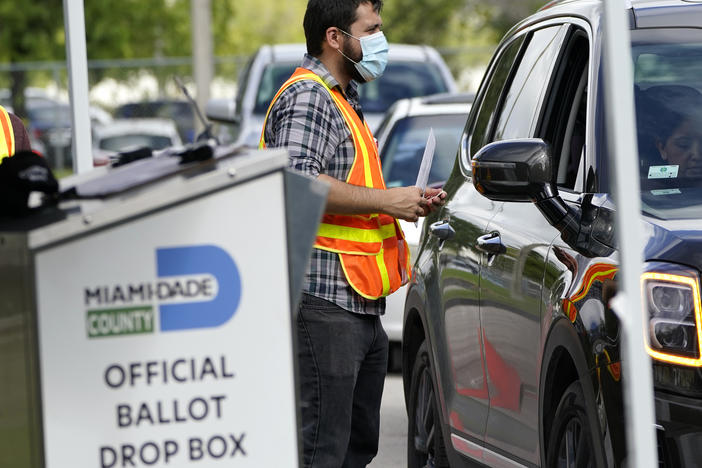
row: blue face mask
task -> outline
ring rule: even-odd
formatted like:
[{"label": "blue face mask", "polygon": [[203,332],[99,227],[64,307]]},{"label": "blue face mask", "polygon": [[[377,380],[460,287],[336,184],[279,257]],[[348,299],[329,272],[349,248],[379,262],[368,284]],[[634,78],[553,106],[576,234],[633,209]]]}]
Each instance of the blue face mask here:
[{"label": "blue face mask", "polygon": [[355,67],[365,82],[369,82],[382,76],[388,61],[388,52],[389,48],[388,43],[382,31],[376,33],[371,35],[358,38],[342,30],[341,31],[345,34],[360,41],[363,57],[359,62],[354,61],[339,50],[340,53],[349,60],[354,63]]}]

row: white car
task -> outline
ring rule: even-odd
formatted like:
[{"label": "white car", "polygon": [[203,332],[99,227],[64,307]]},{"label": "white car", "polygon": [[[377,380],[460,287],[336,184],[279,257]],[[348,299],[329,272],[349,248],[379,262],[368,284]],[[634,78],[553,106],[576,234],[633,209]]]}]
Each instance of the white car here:
[{"label": "white car", "polygon": [[[272,99],[279,88],[301,63],[306,50],[305,44],[263,45],[252,57],[238,79],[239,88],[235,100],[227,99],[210,100],[206,109],[207,117],[213,121],[233,124],[220,126],[219,138],[224,143],[235,142],[253,147],[258,146],[265,114]],[[398,99],[447,92],[455,92],[457,88],[449,69],[437,51],[433,47],[416,45],[390,44],[388,65],[383,76],[373,82],[361,85],[359,91],[363,113],[371,129],[375,130],[389,107]]]},{"label": "white car", "polygon": [[179,135],[175,122],[169,119],[155,118],[131,118],[127,119],[116,119],[107,124],[93,128],[94,166],[103,165],[109,163],[111,157],[120,152],[128,151],[143,147],[149,148],[153,150],[160,150],[165,148],[182,146],[182,141]]},{"label": "white car", "polygon": [[[432,186],[441,186],[448,177],[453,167],[461,133],[464,128],[471,106],[473,94],[442,94],[438,95],[399,100],[388,111],[376,134],[386,187],[407,186],[414,185],[431,128],[436,138],[436,145],[432,167],[429,174],[428,184]],[[406,288],[405,286],[388,297],[385,315],[381,319],[390,341],[389,369],[399,370],[401,363],[401,352],[402,328]],[[400,222],[411,252],[411,261],[415,260],[422,229],[422,219],[417,224],[401,221]]]}]

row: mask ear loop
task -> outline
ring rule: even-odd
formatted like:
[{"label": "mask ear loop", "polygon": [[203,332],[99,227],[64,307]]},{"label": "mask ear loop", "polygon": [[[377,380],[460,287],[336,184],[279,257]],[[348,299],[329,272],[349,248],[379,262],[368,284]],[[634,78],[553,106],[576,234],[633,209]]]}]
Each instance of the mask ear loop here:
[{"label": "mask ear loop", "polygon": [[[342,52],[340,49],[336,49],[338,52],[348,60],[354,64],[357,64],[361,62],[359,61],[355,61]],[[348,36],[360,41],[360,39],[354,36],[339,28],[336,28],[340,31]]]}]

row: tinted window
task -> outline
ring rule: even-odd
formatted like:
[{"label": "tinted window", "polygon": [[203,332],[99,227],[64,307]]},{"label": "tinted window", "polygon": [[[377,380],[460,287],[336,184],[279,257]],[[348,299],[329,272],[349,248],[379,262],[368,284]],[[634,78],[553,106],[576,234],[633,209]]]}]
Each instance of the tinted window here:
[{"label": "tinted window", "polygon": [[453,166],[461,132],[466,122],[468,107],[465,114],[455,114],[409,117],[398,121],[388,138],[381,155],[384,177],[387,187],[415,185],[415,183],[428,137],[430,128],[432,128],[437,142],[432,166],[429,177],[429,184],[443,182],[447,179]]},{"label": "tinted window", "polygon": [[114,115],[118,118],[130,118],[151,117],[168,118],[175,121],[181,138],[184,141],[191,142],[195,140],[194,121],[195,115],[190,103],[186,101],[167,101],[152,101],[124,104],[116,109]]},{"label": "tinted window", "polygon": [[395,102],[400,99],[446,92],[448,88],[435,64],[422,62],[390,62],[383,75],[378,79],[360,86],[359,90],[361,105],[364,112],[383,113]]},{"label": "tinted window", "polygon": [[45,105],[27,108],[27,112],[33,125],[41,127],[59,125],[71,126],[71,111],[69,106],[64,104],[57,104],[55,105]]},{"label": "tinted window", "polygon": [[579,192],[583,190],[585,163],[584,153],[587,130],[588,76],[589,43],[586,32],[575,27],[567,43],[563,48],[564,51],[554,74],[555,78],[549,85],[549,95],[545,106],[544,121],[537,135],[551,145],[552,163],[556,183],[562,188]]},{"label": "tinted window", "polygon": [[263,71],[256,98],[254,113],[261,114],[265,114],[274,96],[282,85],[293,73],[299,65],[299,62],[277,63],[267,65]]},{"label": "tinted window", "polygon": [[632,35],[633,43],[632,54],[635,64],[635,93],[643,210],[655,216],[668,219],[699,219],[702,212],[702,32],[694,29],[635,31]]},{"label": "tinted window", "polygon": [[515,138],[531,137],[531,128],[537,117],[544,88],[549,81],[551,70],[558,55],[560,45],[562,41],[561,26],[555,26],[535,31],[530,39],[517,69],[513,77],[508,91],[505,95],[498,122],[495,128],[493,141]]},{"label": "tinted window", "polygon": [[132,148],[141,147],[148,147],[155,150],[163,149],[172,145],[172,141],[169,137],[152,135],[144,135],[135,134],[131,135],[123,135],[105,138],[100,141],[99,146],[102,149],[113,151],[121,151]]},{"label": "tinted window", "polygon": [[487,143],[487,132],[496,112],[502,90],[508,78],[513,65],[517,58],[520,49],[524,41],[524,37],[520,37],[510,43],[500,56],[494,67],[494,71],[489,78],[483,95],[475,122],[470,141],[470,149],[471,157]]}]

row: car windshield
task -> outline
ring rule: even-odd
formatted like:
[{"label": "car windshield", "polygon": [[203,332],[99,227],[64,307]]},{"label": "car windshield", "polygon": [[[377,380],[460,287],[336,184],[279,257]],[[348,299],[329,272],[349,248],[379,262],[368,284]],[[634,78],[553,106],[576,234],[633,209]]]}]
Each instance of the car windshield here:
[{"label": "car windshield", "polygon": [[400,99],[447,92],[448,89],[436,65],[428,62],[391,62],[387,67],[383,75],[378,79],[359,87],[361,105],[364,112],[383,113],[393,104]]},{"label": "car windshield", "polygon": [[101,149],[118,152],[139,147],[147,147],[156,150],[163,149],[172,145],[172,141],[170,137],[165,136],[138,134],[131,134],[108,137],[100,140],[99,146]]},{"label": "car windshield", "polygon": [[443,183],[448,177],[453,166],[461,134],[467,119],[467,114],[427,115],[404,118],[396,123],[383,147],[381,156],[384,177],[387,187],[404,186],[414,185],[415,183],[429,134],[431,128],[436,138],[436,147],[432,166],[429,176],[428,184]]},{"label": "car windshield", "polygon": [[288,63],[276,63],[267,65],[263,71],[256,97],[256,101],[254,109],[254,113],[259,114],[265,114],[273,98],[278,90],[293,73],[299,65],[299,62],[290,62]]},{"label": "car windshield", "polygon": [[686,219],[699,218],[702,211],[702,32],[698,30],[682,29],[668,29],[632,31],[633,42],[632,53],[635,64],[635,93],[643,211],[648,214],[663,219]]},{"label": "car windshield", "polygon": [[28,107],[27,110],[28,115],[34,126],[71,126],[71,110],[69,106],[64,104],[57,104],[53,105],[49,104],[43,104],[41,105]]},{"label": "car windshield", "polygon": [[[359,86],[360,103],[364,113],[384,113],[393,103],[399,99],[414,97],[447,92],[448,88],[435,64],[424,62],[408,62],[396,61],[388,64],[383,76],[374,81]],[[290,63],[277,63],[269,65],[264,69],[256,98],[254,113],[264,115],[272,99],[279,88],[292,74],[299,64],[298,62]]]}]

